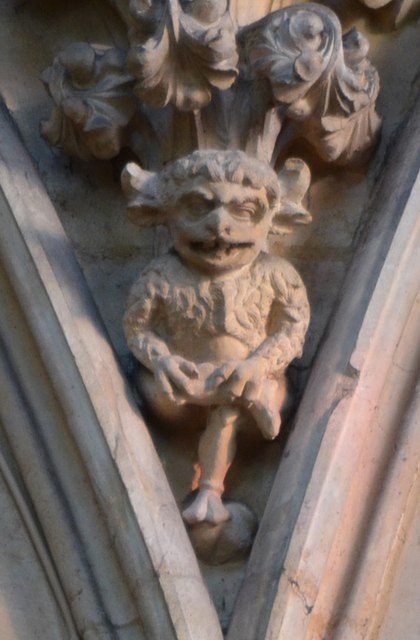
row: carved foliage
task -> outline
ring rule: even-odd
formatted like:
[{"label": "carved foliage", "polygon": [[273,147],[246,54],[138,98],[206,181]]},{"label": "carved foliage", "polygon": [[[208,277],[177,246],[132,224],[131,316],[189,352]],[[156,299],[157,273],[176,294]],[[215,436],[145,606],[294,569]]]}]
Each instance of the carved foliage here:
[{"label": "carved foliage", "polygon": [[[62,146],[66,152],[84,158],[91,157],[109,158],[116,155],[124,143],[130,144],[145,166],[159,166],[149,158],[162,156],[169,160],[179,155],[179,140],[182,136],[182,154],[198,148],[238,148],[269,162],[275,162],[282,149],[281,129],[286,118],[302,123],[292,132],[309,140],[325,160],[346,163],[359,158],[373,143],[381,124],[374,108],[379,86],[378,74],[367,59],[368,43],[354,28],[342,38],[340,23],[334,13],[325,6],[309,3],[281,9],[240,30],[236,37],[226,0],[128,0],[119,7],[129,27],[130,48],[126,57],[122,51],[80,43],[72,45],[62,52],[43,77],[56,105],[50,120],[43,125],[43,133],[51,144]],[[239,51],[241,72],[235,83]],[[141,99],[136,119],[136,96]],[[160,155],[163,146],[171,151]],[[172,107],[158,112],[169,103]]]},{"label": "carved foliage", "polygon": [[312,121],[312,132],[309,136],[317,148],[319,154],[327,160],[338,160],[343,164],[359,157],[368,150],[376,138],[381,124],[381,119],[376,112],[375,105],[379,89],[379,77],[375,69],[367,59],[369,44],[362,34],[354,28],[343,36],[343,59],[339,61],[331,80],[329,99],[318,123]]},{"label": "carved foliage", "polygon": [[269,80],[275,100],[281,104],[290,105],[289,114],[296,117],[303,117],[309,114],[313,106],[307,96],[308,91],[328,68],[334,51],[338,49],[336,40],[337,26],[326,20],[323,11],[301,9],[297,11],[280,11],[273,14],[250,30],[249,35],[245,31],[244,46],[251,69],[259,76],[265,77]]},{"label": "carved foliage", "polygon": [[284,116],[306,123],[301,131],[316,147],[321,156],[326,160],[350,161],[371,146],[381,122],[375,111],[375,104],[379,87],[379,76],[367,59],[368,41],[354,28],[341,41],[341,28],[337,18],[331,11],[322,6],[309,4],[276,12],[244,31],[242,38],[245,62],[254,75],[267,79],[271,87],[273,99],[282,109]]},{"label": "carved foliage", "polygon": [[129,33],[129,38],[131,46],[128,57],[129,68],[137,80],[134,91],[145,102],[156,107],[162,107],[171,102],[180,110],[196,110],[208,104],[211,98],[212,87],[226,89],[235,81],[237,74],[237,55],[234,29],[227,7],[227,0],[217,0],[213,2],[206,0],[159,0],[155,2],[144,0],[131,0],[130,9],[132,18]]},{"label": "carved foliage", "polygon": [[57,56],[52,66],[43,73],[42,78],[56,106],[49,120],[42,123],[41,127],[43,135],[51,145],[61,147],[70,155],[86,159],[92,156],[105,159],[112,158],[118,154],[124,141],[126,127],[136,111],[136,101],[132,91],[133,79],[128,74],[125,67],[125,52],[113,48],[83,43],[73,43]]}]

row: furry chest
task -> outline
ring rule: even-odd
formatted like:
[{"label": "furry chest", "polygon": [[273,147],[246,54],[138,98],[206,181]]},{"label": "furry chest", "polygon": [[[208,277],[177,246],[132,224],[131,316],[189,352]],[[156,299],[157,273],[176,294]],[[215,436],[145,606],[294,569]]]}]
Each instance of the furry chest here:
[{"label": "furry chest", "polygon": [[197,286],[179,286],[171,287],[166,296],[164,303],[165,309],[163,315],[166,332],[173,336],[182,332],[187,340],[189,336],[211,337],[223,335],[231,336],[240,340],[253,347],[257,346],[266,336],[266,329],[269,315],[273,300],[273,292],[264,287],[260,289],[248,278],[244,281],[229,280]]}]

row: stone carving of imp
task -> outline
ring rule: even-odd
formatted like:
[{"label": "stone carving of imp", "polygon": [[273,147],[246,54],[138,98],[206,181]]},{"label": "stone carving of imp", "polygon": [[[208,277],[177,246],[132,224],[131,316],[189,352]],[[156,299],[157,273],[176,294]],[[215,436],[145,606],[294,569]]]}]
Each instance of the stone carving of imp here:
[{"label": "stone carving of imp", "polygon": [[278,436],[281,421],[280,410],[286,399],[285,369],[293,359],[300,356],[309,319],[309,307],[305,288],[297,272],[285,259],[267,255],[268,234],[284,233],[294,222],[307,222],[311,218],[301,205],[301,200],[309,185],[309,170],[302,160],[289,160],[279,176],[266,164],[239,151],[198,151],[176,161],[154,175],[131,163],[123,170],[122,183],[128,199],[131,220],[140,225],[168,225],[174,247],[169,253],[154,260],[142,272],[133,287],[128,302],[124,322],[129,347],[141,365],[138,380],[142,395],[156,415],[168,422],[191,421],[191,407],[201,407],[206,427],[199,442],[199,463],[201,472],[198,495],[182,515],[188,523],[202,522],[219,523],[229,519],[229,511],[221,500],[225,477],[234,457],[237,430],[253,423],[266,439]]}]

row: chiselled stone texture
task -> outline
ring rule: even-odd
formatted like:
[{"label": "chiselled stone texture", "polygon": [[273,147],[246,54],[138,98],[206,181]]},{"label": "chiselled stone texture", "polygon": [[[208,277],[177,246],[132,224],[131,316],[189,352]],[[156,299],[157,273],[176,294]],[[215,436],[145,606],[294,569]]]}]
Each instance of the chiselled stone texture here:
[{"label": "chiselled stone texture", "polygon": [[[251,114],[259,111],[265,120],[256,129],[249,117],[239,122],[243,127],[243,135],[248,136],[247,147],[269,160],[279,151],[277,137],[273,132],[280,133],[283,122],[288,119],[302,123],[298,134],[313,144],[322,158],[328,161],[339,161],[344,164],[358,159],[372,145],[380,128],[380,119],[374,110],[379,87],[379,76],[367,59],[369,44],[362,34],[354,29],[341,37],[341,27],[335,15],[325,7],[309,4],[305,7],[292,7],[272,14],[243,30],[239,36],[246,69],[244,88],[241,95]],[[250,94],[249,100],[245,100],[245,90]],[[267,127],[267,120],[271,121],[271,127]]]},{"label": "chiselled stone texture", "polygon": [[[383,627],[407,531],[414,531],[413,516],[419,502],[418,475],[420,406],[418,384],[420,308],[419,287],[420,280],[418,203],[420,183],[417,139],[420,131],[420,104],[416,102],[403,133],[393,149],[371,203],[372,215],[346,279],[342,297],[313,370],[273,486],[248,564],[246,577],[236,605],[228,639],[294,638],[297,628],[301,640],[328,638],[336,640],[395,639]],[[415,640],[420,626],[401,617],[398,624],[407,631],[400,636]],[[413,586],[406,585],[411,598]]]},{"label": "chiselled stone texture", "polygon": [[[222,640],[220,627],[175,502],[149,434],[120,369],[72,249],[33,164],[8,119],[4,109],[0,109],[0,294],[0,438],[5,433],[12,458],[11,470],[22,474],[15,494],[52,595],[67,627],[54,638],[90,640],[179,640]],[[33,640],[34,635],[24,633],[25,619],[21,616],[18,624],[13,623],[14,610],[3,606],[0,612],[1,638]],[[50,602],[46,599],[40,611],[51,616]],[[40,621],[34,628],[43,637]],[[41,583],[34,604],[43,591]],[[0,461],[0,474],[6,468]],[[7,582],[3,574],[0,587]],[[27,618],[32,614],[28,605]]]}]

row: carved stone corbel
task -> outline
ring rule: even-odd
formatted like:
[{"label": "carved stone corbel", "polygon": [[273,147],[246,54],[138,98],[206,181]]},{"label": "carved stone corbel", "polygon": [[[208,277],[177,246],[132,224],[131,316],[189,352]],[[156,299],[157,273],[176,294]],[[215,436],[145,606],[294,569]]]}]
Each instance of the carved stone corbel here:
[{"label": "carved stone corbel", "polygon": [[[193,546],[205,562],[200,571],[178,509],[190,477],[175,485],[177,505],[143,419],[117,361],[61,224],[21,141],[3,110],[0,114],[1,149],[0,168],[0,440],[11,453],[8,466],[0,456],[0,475],[15,474],[14,499],[19,504],[59,613],[58,633],[49,628],[49,638],[143,640],[252,640],[375,637],[411,638],[411,633],[384,634],[383,624],[401,567],[404,544],[412,572],[409,543],[417,475],[419,395],[414,390],[418,361],[417,245],[416,188],[418,121],[401,117],[413,99],[406,94],[391,115],[399,133],[392,139],[389,126],[372,172],[357,183],[366,198],[347,198],[343,170],[325,179],[323,164],[307,201],[310,172],[303,160],[286,157],[289,142],[304,136],[324,160],[346,164],[366,155],[379,132],[375,108],[379,78],[367,58],[367,42],[353,30],[343,37],[337,20],[327,8],[309,3],[294,7],[286,0],[231,0],[229,8],[239,63],[227,62],[226,89],[215,82],[215,57],[209,48],[210,63],[176,83],[143,85],[149,61],[141,46],[160,46],[155,22],[143,41],[135,24],[133,69],[128,69],[127,52],[82,43],[69,47],[44,76],[56,109],[44,132],[50,143],[79,158],[112,158],[127,146],[136,156],[122,175],[131,220],[139,225],[172,224],[178,212],[196,221],[203,215],[217,233],[194,241],[196,250],[220,264],[220,255],[234,256],[241,242],[232,241],[231,213],[234,218],[259,214],[258,198],[262,198],[271,233],[283,235],[312,220],[309,208],[318,213],[318,235],[333,236],[337,254],[343,251],[338,225],[352,220],[343,272],[356,252],[315,360],[297,364],[304,376],[297,415],[286,440],[263,448],[272,458],[253,455],[245,490],[232,483],[232,498],[246,502],[251,494],[259,496],[258,519],[242,501],[222,503],[232,518],[227,522],[197,522],[203,503],[190,510],[195,494],[183,506]],[[267,360],[296,353],[305,331],[304,287],[285,258],[259,254],[257,266],[277,265],[247,286],[248,265],[233,284],[244,298],[234,299],[230,314],[213,313],[212,294],[222,312],[232,298],[232,278],[201,278],[199,293],[211,320],[223,318],[230,330],[256,333],[252,326],[264,310],[267,293],[277,287],[290,330],[276,354],[274,342],[250,364],[220,367],[228,385],[251,381],[244,398],[250,410],[259,381],[277,382],[266,375]],[[22,94],[31,105],[33,86],[23,92],[10,88],[3,94],[66,225],[77,211],[84,233],[93,212],[98,231],[107,224],[113,251],[121,241],[100,205],[111,192],[118,208],[117,187],[106,182],[110,173],[94,163],[98,200],[76,208],[90,181],[73,176],[78,197],[61,204],[68,187],[61,161],[41,145],[32,148],[33,115],[17,109]],[[165,267],[171,284],[191,283],[190,274],[173,251],[146,266],[142,281],[152,273],[152,284],[133,292],[127,315],[129,344],[158,360],[157,377],[165,384],[170,374],[200,390],[205,362],[186,363],[150,349],[150,334],[139,344],[141,312],[148,314],[151,294],[168,301],[161,279]],[[171,51],[179,64],[181,52],[178,9],[194,8],[186,1],[134,1],[132,7],[165,11],[162,68],[170,65],[165,52]],[[189,291],[180,297],[185,309],[165,315],[173,324],[163,337],[177,338],[176,321],[196,322],[200,311]],[[132,252],[139,236],[126,224],[130,253],[117,286],[123,288],[143,257]],[[237,428],[230,400],[212,416],[211,429]],[[321,172],[324,192],[335,192],[347,219],[333,216],[317,190]],[[169,478],[178,474],[178,452],[157,438]],[[116,326],[106,316],[109,268],[100,273],[105,292],[91,288],[111,330]],[[340,286],[323,270],[309,294],[332,288],[331,300]],[[285,249],[299,262],[312,247],[304,235]],[[114,0],[128,26],[136,21],[127,0]],[[188,81],[194,81],[205,107],[193,108]],[[196,338],[184,322],[181,343],[188,349]],[[325,254],[305,264],[306,272],[324,266]],[[266,483],[268,503],[255,480],[269,470]],[[261,417],[271,402],[259,402],[260,425],[278,427]],[[215,2],[216,21],[227,18],[224,4]],[[411,603],[404,580],[402,619]],[[261,190],[249,179],[261,169],[264,184]],[[16,612],[6,599],[1,620]],[[400,86],[387,75],[387,96]],[[182,452],[182,465],[193,450],[190,441]],[[369,206],[366,201],[376,179],[376,194]],[[162,338],[162,318],[151,325]],[[200,12],[193,18],[203,26],[208,18]],[[223,568],[204,565],[240,560]],[[17,65],[26,82],[32,71]],[[303,316],[299,337],[292,331]],[[313,302],[315,317],[324,300]],[[251,201],[241,197],[256,188]],[[143,233],[140,253],[150,236]],[[72,243],[79,235],[69,226]],[[226,447],[228,464],[235,452]],[[256,234],[244,243],[249,251]],[[185,179],[185,164],[194,172]],[[388,56],[402,50],[389,46]],[[232,155],[241,161],[232,169]],[[243,563],[252,543],[251,559]]]},{"label": "carved stone corbel", "polygon": [[[241,28],[229,13],[226,1],[135,0],[118,5],[128,28],[129,53],[80,43],[66,48],[43,77],[56,105],[52,120],[43,125],[44,135],[78,157],[114,157],[124,144],[131,147],[143,166],[129,165],[122,175],[132,219],[140,226],[165,224],[170,231],[172,252],[157,258],[135,283],[124,321],[128,345],[140,364],[138,387],[155,415],[168,421],[203,406],[210,425],[200,438],[198,494],[183,515],[192,526],[202,522],[220,525],[234,516],[221,500],[225,477],[234,457],[236,434],[250,420],[268,440],[277,437],[281,424],[280,410],[290,403],[285,371],[292,359],[300,356],[310,316],[304,284],[289,262],[266,254],[268,234],[287,234],[297,225],[312,220],[302,203],[310,183],[310,172],[304,161],[289,159],[278,176],[269,165],[276,167],[283,151],[285,123],[299,123],[287,137],[306,137],[324,160],[347,163],[359,158],[373,145],[381,122],[374,109],[380,81],[367,59],[368,41],[355,29],[342,37],[340,22],[329,8],[310,3],[283,8]],[[228,307],[231,296],[238,301],[235,308]]]}]

